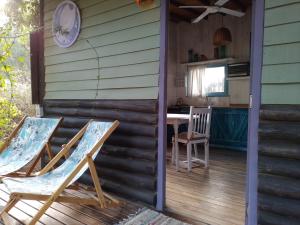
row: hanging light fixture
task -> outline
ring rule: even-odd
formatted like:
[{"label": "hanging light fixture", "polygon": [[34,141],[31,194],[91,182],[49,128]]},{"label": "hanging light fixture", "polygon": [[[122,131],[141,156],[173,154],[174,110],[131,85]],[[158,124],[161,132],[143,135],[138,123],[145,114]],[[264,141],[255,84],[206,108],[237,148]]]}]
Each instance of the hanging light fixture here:
[{"label": "hanging light fixture", "polygon": [[216,46],[222,46],[230,44],[232,41],[232,36],[230,30],[228,28],[224,27],[223,22],[223,15],[222,17],[222,27],[216,30],[216,31],[213,38],[213,44]]},{"label": "hanging light fixture", "polygon": [[142,9],[146,9],[151,8],[154,6],[154,0],[136,0],[136,4]]},{"label": "hanging light fixture", "polygon": [[217,29],[214,35],[213,42],[214,45],[217,46],[221,46],[230,44],[232,42],[232,38],[231,33],[229,29],[225,27],[220,27],[222,28]]}]

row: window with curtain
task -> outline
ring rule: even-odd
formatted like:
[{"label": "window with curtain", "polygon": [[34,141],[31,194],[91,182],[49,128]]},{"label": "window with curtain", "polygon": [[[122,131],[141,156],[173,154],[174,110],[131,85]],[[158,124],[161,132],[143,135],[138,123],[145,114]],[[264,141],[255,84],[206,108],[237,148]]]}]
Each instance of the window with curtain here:
[{"label": "window with curtain", "polygon": [[188,68],[188,72],[186,76],[185,82],[186,92],[186,96],[193,97],[220,96],[224,96],[227,94],[226,71],[226,66],[192,66]]}]

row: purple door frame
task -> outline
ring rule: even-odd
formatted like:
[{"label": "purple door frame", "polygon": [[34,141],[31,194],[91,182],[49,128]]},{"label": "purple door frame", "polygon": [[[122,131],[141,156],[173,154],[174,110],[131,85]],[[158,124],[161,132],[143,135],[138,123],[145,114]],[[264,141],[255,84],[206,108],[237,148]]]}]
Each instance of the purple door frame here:
[{"label": "purple door frame", "polygon": [[[251,61],[251,86],[250,90],[251,96],[251,108],[249,109],[247,159],[247,167],[246,206],[246,216],[245,220],[247,225],[257,225],[257,190],[258,158],[258,136],[259,114],[261,99],[261,80],[263,56],[264,5],[264,0],[253,0],[252,6]],[[166,124],[167,102],[167,64],[168,60],[167,56],[168,50],[168,12],[169,0],[161,0],[161,7],[160,50],[160,68],[159,91],[159,113],[158,136],[158,162],[157,201],[156,209],[163,212],[165,205],[166,179],[166,150],[167,146],[166,139]]]},{"label": "purple door frame", "polygon": [[263,52],[264,24],[264,0],[253,0],[252,13],[252,21],[251,52],[251,68],[250,105],[248,123],[248,135],[247,158],[247,175],[246,198],[246,225],[257,225],[257,195],[258,173],[258,139],[259,119],[259,115],[261,100],[261,78],[262,74]]},{"label": "purple door frame", "polygon": [[166,125],[167,103],[167,74],[168,52],[168,24],[169,0],[161,0],[160,23],[160,67],[159,90],[159,107],[158,130],[158,154],[157,169],[158,173],[157,184],[157,202],[156,209],[160,211],[164,211],[165,202],[166,180],[166,164],[165,164],[167,144],[166,137]]}]

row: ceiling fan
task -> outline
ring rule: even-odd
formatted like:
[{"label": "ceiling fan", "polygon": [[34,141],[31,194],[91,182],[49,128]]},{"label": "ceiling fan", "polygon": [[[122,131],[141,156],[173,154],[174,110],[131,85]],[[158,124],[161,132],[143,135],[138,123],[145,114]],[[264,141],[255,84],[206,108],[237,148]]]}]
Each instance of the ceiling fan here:
[{"label": "ceiling fan", "polygon": [[231,0],[218,0],[215,4],[214,6],[179,6],[179,8],[201,8],[206,9],[200,16],[193,20],[192,19],[192,23],[197,23],[210,14],[218,13],[222,13],[238,17],[241,17],[245,15],[245,13],[243,12],[222,7],[225,4]]}]

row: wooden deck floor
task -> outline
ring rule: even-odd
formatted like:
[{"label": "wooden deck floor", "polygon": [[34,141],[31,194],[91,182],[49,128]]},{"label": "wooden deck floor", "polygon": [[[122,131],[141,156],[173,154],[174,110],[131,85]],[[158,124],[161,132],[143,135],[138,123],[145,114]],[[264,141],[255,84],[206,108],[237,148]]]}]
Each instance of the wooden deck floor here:
[{"label": "wooden deck floor", "polygon": [[[180,172],[176,172],[175,168],[168,159],[167,174],[167,181],[166,202],[169,215],[193,224],[208,225],[243,225],[245,216],[245,190],[246,168],[246,153],[224,150],[210,149],[211,158],[210,163],[210,167],[207,171],[202,167],[193,168],[191,174],[182,168]],[[186,150],[181,148],[181,157],[186,156]]]},{"label": "wooden deck floor", "polygon": [[[38,224],[39,225],[45,224],[46,225],[65,225],[63,224],[72,225],[112,225],[126,218],[131,214],[136,212],[142,206],[135,203],[127,201],[123,201],[124,204],[122,206],[115,208],[104,209],[100,209],[88,206],[83,206],[71,204],[63,203],[57,203],[53,204],[51,208],[47,210],[45,215],[42,216]],[[42,206],[42,202],[34,201],[21,201],[10,211],[10,215],[15,224],[22,224],[26,221],[34,216],[39,208]],[[9,196],[7,191],[5,187],[1,183],[0,188],[0,206],[3,207],[8,200]]]}]

